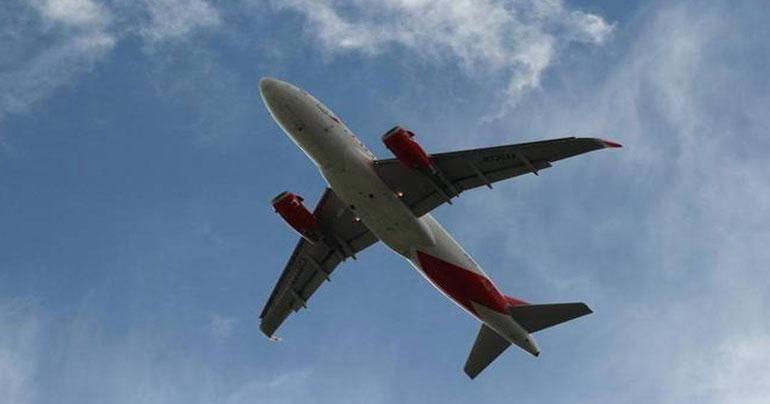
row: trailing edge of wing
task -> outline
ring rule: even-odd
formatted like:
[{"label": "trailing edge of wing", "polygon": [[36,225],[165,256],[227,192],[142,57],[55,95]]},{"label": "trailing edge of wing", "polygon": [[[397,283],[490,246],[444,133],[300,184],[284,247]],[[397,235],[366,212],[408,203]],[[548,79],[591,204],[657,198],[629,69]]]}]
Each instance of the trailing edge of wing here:
[{"label": "trailing edge of wing", "polygon": [[[449,201],[448,196],[481,186],[488,186],[499,181],[532,173],[536,174],[541,170],[551,167],[554,162],[596,150],[622,146],[616,143],[598,138],[569,138],[556,139],[434,154],[430,157],[445,181],[441,183],[435,183],[406,166],[396,159],[376,160],[375,165],[378,174],[391,189],[403,196],[402,200],[418,217]],[[448,186],[452,189],[442,189]]]}]

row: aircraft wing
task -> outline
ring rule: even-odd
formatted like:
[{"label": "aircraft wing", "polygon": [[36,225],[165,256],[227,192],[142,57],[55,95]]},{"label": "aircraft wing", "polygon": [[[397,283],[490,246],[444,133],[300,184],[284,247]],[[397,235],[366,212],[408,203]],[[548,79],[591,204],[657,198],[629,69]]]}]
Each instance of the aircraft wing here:
[{"label": "aircraft wing", "polygon": [[437,169],[437,175],[432,175],[411,169],[396,159],[379,160],[375,161],[375,169],[384,182],[393,190],[403,194],[402,198],[405,204],[419,217],[429,212],[464,191],[482,186],[492,187],[492,183],[529,173],[537,174],[539,170],[551,167],[553,162],[595,150],[606,148],[622,147],[618,144],[600,139],[571,137],[565,138],[435,154],[429,156]]},{"label": "aircraft wing", "polygon": [[355,258],[355,254],[373,244],[379,240],[361,222],[357,221],[345,203],[341,201],[331,189],[327,188],[315,209],[314,214],[318,220],[324,237],[321,241],[313,243],[301,238],[297,244],[269,298],[260,315],[260,330],[270,338],[291,313],[305,307],[309,299],[324,281],[330,280],[329,276],[342,261],[349,257]]}]

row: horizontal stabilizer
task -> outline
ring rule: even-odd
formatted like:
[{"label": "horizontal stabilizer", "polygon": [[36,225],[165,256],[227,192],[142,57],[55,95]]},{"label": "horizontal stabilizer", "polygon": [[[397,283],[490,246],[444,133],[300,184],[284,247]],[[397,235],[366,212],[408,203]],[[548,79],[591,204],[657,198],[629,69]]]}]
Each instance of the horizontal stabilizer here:
[{"label": "horizontal stabilizer", "polygon": [[592,310],[584,303],[561,303],[557,304],[547,304],[525,305],[510,307],[509,311],[514,320],[530,333],[533,333],[588,314],[592,314]]},{"label": "horizontal stabilizer", "polygon": [[476,377],[483,370],[512,344],[488,326],[482,325],[476,339],[465,365],[464,368],[465,373],[472,379]]}]

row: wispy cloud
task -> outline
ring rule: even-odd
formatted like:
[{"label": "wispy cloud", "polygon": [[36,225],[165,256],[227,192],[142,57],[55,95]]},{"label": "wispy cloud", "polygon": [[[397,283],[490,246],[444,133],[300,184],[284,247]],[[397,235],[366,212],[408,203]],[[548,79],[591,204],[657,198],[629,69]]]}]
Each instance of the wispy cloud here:
[{"label": "wispy cloud", "polygon": [[[147,0],[139,3],[117,2],[109,4],[93,0],[29,0],[29,2],[13,4],[9,15],[2,15],[2,20],[9,22],[1,27],[0,37],[14,41],[7,47],[17,49],[35,49],[31,52],[5,53],[3,63],[6,68],[0,74],[0,124],[8,114],[23,113],[57,89],[75,81],[80,75],[89,71],[109,54],[121,40],[137,35],[153,45],[169,41],[177,41],[194,35],[205,29],[215,29],[220,23],[218,11],[205,0]],[[137,16],[129,20],[117,18],[122,14]],[[7,145],[7,140],[0,133],[0,145]]]},{"label": "wispy cloud", "polygon": [[232,334],[234,326],[235,320],[234,318],[221,315],[217,314],[211,314],[209,321],[209,331],[212,337],[217,341],[224,341]]},{"label": "wispy cloud", "polygon": [[[600,396],[610,402],[763,402],[770,392],[766,377],[770,355],[767,315],[770,251],[770,167],[766,163],[769,87],[756,63],[770,55],[766,39],[760,45],[745,38],[770,37],[765,24],[747,17],[755,8],[720,0],[706,4],[691,0],[674,4],[660,3],[641,16],[627,50],[594,80],[582,84],[570,79],[569,87],[526,99],[498,121],[484,126],[491,133],[526,133],[531,136],[583,135],[615,137],[627,148],[561,163],[538,178],[518,179],[516,185],[465,195],[454,209],[470,204],[456,233],[466,239],[474,232],[501,254],[497,269],[483,257],[494,253],[480,242],[469,250],[489,263],[489,271],[502,285],[512,285],[527,298],[541,298],[547,288],[555,299],[584,298],[596,308],[591,330],[580,339],[594,349],[581,354],[581,370],[573,378],[595,378],[582,384],[582,397]],[[43,345],[36,311],[25,302],[0,300],[0,394],[10,402],[63,401],[83,402],[83,397],[110,402],[309,402],[330,391],[353,402],[403,398],[403,391],[393,393],[387,377],[375,371],[350,371],[349,361],[322,369],[334,357],[326,346],[319,348],[315,366],[239,372],[219,367],[217,361],[174,350],[181,334],[123,323],[130,335],[121,335],[94,319],[50,330],[52,344]],[[294,0],[278,6],[305,15],[308,30],[329,54],[385,55],[397,48],[424,60],[444,65],[460,64],[469,76],[492,72],[511,101],[537,86],[543,73],[554,66],[560,51],[571,43],[601,44],[613,28],[599,16],[571,9],[560,2],[460,2],[405,1],[380,3],[360,0],[344,7],[341,2],[305,2]],[[40,2],[24,6],[35,17],[29,27],[2,25],[11,38],[55,38],[0,73],[0,114],[23,112],[103,59],[122,39],[133,35],[161,51],[163,41],[178,42],[220,25],[217,9],[190,0],[191,14],[176,16],[171,2],[139,3],[144,18],[127,26],[118,17],[126,3],[99,3],[94,1]],[[203,112],[235,101],[215,83],[208,83],[217,54],[193,54],[184,60],[179,52],[163,70],[164,93]],[[194,327],[206,336],[234,341],[244,320],[202,314]],[[192,100],[200,88],[189,89],[189,83],[207,83],[206,100]],[[518,286],[536,278],[541,292]],[[219,243],[204,224],[193,229]],[[239,85],[236,77],[225,77],[228,89]],[[570,332],[566,328],[548,335],[555,339]],[[348,369],[344,380],[330,370]],[[195,71],[179,72],[194,60]],[[496,394],[511,386],[494,385]],[[46,369],[39,368],[44,348]],[[378,12],[393,18],[378,21]],[[386,355],[365,362],[383,362]],[[252,347],[250,339],[237,347]],[[498,361],[498,368],[515,361]]]},{"label": "wispy cloud", "polygon": [[27,24],[8,24],[3,27],[5,36],[14,37],[20,42],[18,46],[34,48],[40,45],[35,41],[42,36],[53,37],[48,46],[41,47],[39,51],[26,58],[6,62],[11,68],[0,74],[0,123],[7,114],[23,112],[57,88],[70,81],[79,73],[89,70],[94,63],[102,59],[115,45],[115,37],[108,30],[112,16],[107,8],[91,0],[43,0],[30,2],[31,8],[37,12],[36,23],[29,24],[36,19],[28,15],[23,21]]},{"label": "wispy cloud", "polygon": [[[766,402],[770,388],[770,379],[760,376],[770,374],[770,341],[765,333],[750,335],[739,335],[704,349],[693,349],[694,354],[673,369],[672,390],[678,395],[671,402],[691,401],[692,396],[701,401],[720,403],[736,401],[747,404],[760,404]],[[681,386],[688,386],[687,390]]]},{"label": "wispy cloud", "polygon": [[37,365],[38,343],[40,328],[33,306],[30,301],[17,299],[3,298],[0,302],[0,347],[0,401],[11,403],[24,404],[33,402],[35,391],[34,381]]},{"label": "wispy cloud", "polygon": [[491,73],[504,75],[507,82],[504,87],[504,112],[528,91],[538,87],[545,70],[554,63],[560,51],[571,43],[602,44],[608,37],[614,27],[600,16],[568,8],[561,0],[518,0],[508,1],[486,0],[432,0],[410,1],[398,0],[382,1],[360,0],[351,3],[334,1],[283,0],[274,2],[278,8],[296,11],[305,17],[309,34],[331,55],[353,52],[368,56],[381,54],[395,48],[405,49],[417,58],[450,65],[458,64],[470,75],[479,78]]},{"label": "wispy cloud", "polygon": [[[151,331],[135,328],[120,336],[111,335],[103,324],[92,317],[94,311],[85,306],[75,317],[68,317],[66,326],[56,327],[56,335],[48,335],[39,322],[36,305],[24,300],[4,298],[0,303],[0,378],[0,402],[19,404],[42,402],[73,403],[109,402],[114,403],[161,403],[170,402],[203,403],[219,402],[234,404],[259,402],[292,404],[316,401],[332,392],[333,400],[319,400],[325,402],[357,403],[362,402],[383,403],[384,387],[368,368],[353,378],[342,379],[334,372],[325,367],[323,372],[307,366],[301,368],[273,365],[266,369],[249,369],[242,374],[229,368],[222,368],[216,359],[206,361],[174,348],[178,341],[156,329]],[[214,331],[230,333],[233,320],[216,316],[211,318]],[[39,360],[42,352],[46,353],[45,360]]]},{"label": "wispy cloud", "polygon": [[160,41],[180,39],[197,30],[215,28],[221,23],[218,10],[204,0],[143,0],[151,20],[139,31],[151,41]]},{"label": "wispy cloud", "polygon": [[[518,280],[524,275],[561,291],[553,295],[582,295],[594,302],[601,319],[593,323],[608,330],[612,346],[597,357],[595,373],[621,389],[631,403],[657,396],[657,402],[760,402],[770,395],[770,384],[754,376],[768,372],[768,346],[761,341],[770,333],[770,321],[765,313],[770,293],[769,252],[764,246],[770,244],[770,173],[765,154],[755,150],[766,150],[769,117],[748,112],[770,107],[767,82],[758,72],[770,61],[768,41],[747,41],[746,37],[768,35],[764,23],[751,17],[754,3],[711,2],[686,1],[650,9],[640,17],[628,49],[605,75],[582,83],[572,82],[568,90],[556,90],[506,116],[498,126],[524,130],[528,133],[611,136],[627,146],[614,154],[598,154],[558,165],[535,182],[523,180],[514,188],[498,190],[500,201],[484,196],[487,208],[463,220],[470,222],[501,221],[506,224],[495,237],[503,240],[505,261],[519,263]],[[512,217],[505,214],[511,206],[522,212]],[[595,264],[575,264],[575,256]],[[599,370],[624,360],[610,372]],[[753,55],[738,62],[734,54]]]},{"label": "wispy cloud", "polygon": [[0,119],[7,113],[13,113],[24,112],[33,104],[48,95],[51,91],[72,80],[77,74],[90,69],[94,63],[102,59],[107,52],[114,46],[114,40],[110,35],[90,34],[91,35],[69,37],[57,44],[46,49],[24,64],[23,67],[0,75],[0,91],[2,91],[2,101],[0,112]]},{"label": "wispy cloud", "polygon": [[51,22],[59,23],[71,27],[91,31],[96,31],[104,29],[111,19],[111,14],[105,6],[92,0],[31,0],[30,4],[37,9],[38,9],[43,18]]}]

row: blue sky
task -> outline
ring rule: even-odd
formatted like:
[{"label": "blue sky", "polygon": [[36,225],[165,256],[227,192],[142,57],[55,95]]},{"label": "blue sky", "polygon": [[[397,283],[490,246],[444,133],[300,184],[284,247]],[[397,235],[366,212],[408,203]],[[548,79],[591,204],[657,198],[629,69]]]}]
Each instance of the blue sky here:
[{"label": "blue sky", "polygon": [[[770,249],[770,115],[770,4],[763,1],[690,0],[638,2],[533,0],[390,1],[11,0],[0,7],[0,403],[359,403],[475,402],[616,403],[763,403],[770,394],[770,333]],[[390,156],[378,139],[394,123],[412,128],[429,152],[574,135],[611,138],[626,146],[561,162],[552,169],[467,195],[435,213],[505,292],[532,302],[585,301],[596,311],[592,316],[538,334],[541,358],[511,349],[474,382],[461,372],[478,324],[432,288],[401,259],[379,244],[338,269],[333,280],[281,328],[282,343],[269,343],[257,330],[257,316],[296,240],[269,206],[270,197],[287,189],[314,203],[324,186],[312,165],[271,121],[256,92],[258,78],[269,75],[296,83],[326,102],[381,158]]]}]

